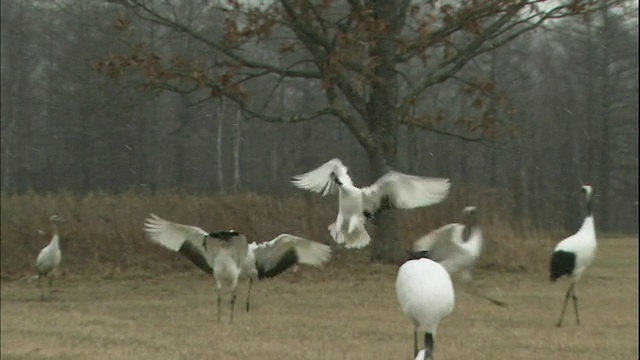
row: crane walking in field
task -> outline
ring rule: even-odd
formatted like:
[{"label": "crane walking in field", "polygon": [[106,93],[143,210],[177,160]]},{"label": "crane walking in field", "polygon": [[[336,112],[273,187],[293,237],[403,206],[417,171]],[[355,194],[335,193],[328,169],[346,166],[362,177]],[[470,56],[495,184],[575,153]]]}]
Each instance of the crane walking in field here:
[{"label": "crane walking in field", "polygon": [[198,227],[179,224],[171,222],[152,214],[146,220],[144,229],[152,241],[172,251],[181,253],[207,274],[213,275],[216,281],[218,317],[220,321],[220,292],[227,289],[231,291],[231,310],[230,321],[233,322],[233,311],[236,295],[236,287],[239,280],[248,278],[249,286],[246,302],[246,311],[249,311],[251,287],[254,279],[262,279],[274,277],[291,267],[299,263],[315,266],[319,266],[327,262],[330,257],[330,247],[313,241],[289,234],[281,234],[274,239],[260,244],[248,243],[245,235],[234,231],[226,231],[209,233]]},{"label": "crane walking in field", "polygon": [[483,242],[483,234],[478,222],[478,210],[476,206],[468,206],[463,209],[462,216],[462,223],[453,223],[445,225],[431,232],[414,242],[413,251],[427,251],[427,257],[441,264],[448,272],[452,274],[460,272],[462,278],[465,282],[472,295],[481,297],[499,306],[507,306],[504,302],[492,298],[480,292],[473,279],[471,274],[471,270],[481,254]]},{"label": "crane walking in field", "polygon": [[[399,269],[396,280],[396,291],[397,299],[403,311],[414,324],[414,353],[415,359],[423,360],[432,359],[437,328],[440,322],[453,311],[455,303],[455,295],[453,285],[449,273],[441,264],[426,258],[427,251],[410,252],[409,258]],[[418,332],[425,332],[423,351],[419,351],[418,342]],[[422,353],[422,357],[417,356]]]},{"label": "crane walking in field", "polygon": [[372,219],[378,211],[382,209],[395,208],[406,209],[429,206],[443,201],[449,193],[450,187],[450,180],[445,178],[434,178],[409,175],[395,171],[389,171],[370,186],[359,188],[355,186],[347,172],[348,168],[344,165],[340,159],[335,158],[309,172],[291,177],[291,181],[296,187],[325,195],[338,193],[339,209],[336,221],[328,227],[332,237],[338,244],[345,244],[345,248],[361,248],[369,244],[371,239],[365,227],[366,218]]},{"label": "crane walking in field", "polygon": [[61,251],[59,245],[60,238],[58,231],[57,224],[66,221],[57,215],[51,215],[50,219],[53,234],[50,243],[39,252],[36,261],[36,267],[38,274],[37,276],[38,286],[41,292],[41,300],[45,300],[45,291],[40,279],[49,275],[49,288],[48,286],[49,300],[51,297],[51,291],[55,272],[61,261]]},{"label": "crane walking in field", "polygon": [[550,263],[550,280],[554,282],[561,277],[565,275],[572,277],[572,281],[566,293],[560,317],[556,325],[560,327],[562,323],[568,301],[570,297],[572,298],[576,320],[576,324],[580,324],[578,312],[577,297],[575,290],[575,286],[588,266],[591,264],[595,257],[597,246],[596,235],[592,207],[592,187],[589,185],[582,185],[582,190],[586,199],[586,207],[587,213],[579,230],[573,235],[559,242],[553,252]]}]

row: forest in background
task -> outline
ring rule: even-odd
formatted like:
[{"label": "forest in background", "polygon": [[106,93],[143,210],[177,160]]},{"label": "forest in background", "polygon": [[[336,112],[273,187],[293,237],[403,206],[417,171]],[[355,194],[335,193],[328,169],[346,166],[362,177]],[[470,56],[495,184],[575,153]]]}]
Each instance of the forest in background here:
[{"label": "forest in background", "polygon": [[[336,156],[346,163],[357,185],[370,180],[366,153],[343,124],[331,117],[293,124],[271,123],[245,118],[234,103],[197,91],[186,94],[144,90],[140,78],[133,75],[111,78],[98,72],[97,65],[105,58],[130,51],[129,34],[121,29],[122,8],[112,3],[74,0],[46,1],[5,0],[1,4],[1,63],[2,197],[28,192],[45,193],[68,191],[80,193],[102,192],[118,194],[129,190],[153,193],[171,191],[194,194],[236,194],[249,193],[284,196],[300,193],[287,182],[291,175],[304,172]],[[632,1],[627,8],[605,9],[592,15],[590,23],[578,18],[559,19],[524,35],[499,48],[473,59],[454,77],[427,90],[415,111],[438,121],[439,127],[430,131],[405,125],[400,130],[396,169],[410,174],[450,177],[455,186],[464,186],[480,193],[497,194],[512,227],[575,231],[582,215],[577,191],[581,182],[594,184],[598,230],[609,233],[638,234],[638,52],[637,7]],[[276,89],[267,81],[252,86],[255,102],[263,101],[265,111],[285,110],[292,115],[319,102],[317,81],[287,80]],[[199,44],[161,26],[127,17],[135,25],[136,33],[164,51],[203,56],[214,56]],[[460,121],[489,113],[501,125],[494,139],[474,139]],[[475,92],[478,80],[492,84],[484,101],[475,101],[461,94]],[[260,47],[257,56],[278,58],[280,49],[265,50]],[[190,2],[180,2],[183,14],[198,12]],[[3,201],[2,213],[10,212]],[[209,21],[223,23],[221,16]]]}]

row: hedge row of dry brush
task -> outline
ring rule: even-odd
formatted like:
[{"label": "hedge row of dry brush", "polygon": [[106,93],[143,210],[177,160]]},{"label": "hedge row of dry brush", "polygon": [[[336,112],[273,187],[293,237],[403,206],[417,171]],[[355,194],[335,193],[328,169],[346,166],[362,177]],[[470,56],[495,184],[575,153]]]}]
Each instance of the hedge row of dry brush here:
[{"label": "hedge row of dry brush", "polygon": [[[331,266],[365,266],[368,261],[368,250],[349,251],[337,248],[330,239],[327,227],[336,217],[337,201],[312,194],[305,194],[287,197],[251,194],[233,195],[202,195],[171,193],[146,194],[130,192],[121,194],[75,194],[69,193],[45,194],[1,195],[1,275],[12,278],[34,274],[34,263],[39,250],[49,242],[51,235],[49,216],[59,214],[68,220],[60,226],[63,263],[60,269],[66,273],[98,273],[126,271],[137,271],[161,273],[193,270],[192,265],[180,256],[164,250],[146,241],[142,228],[143,222],[150,212],[179,223],[190,224],[211,230],[232,229],[246,233],[250,241],[267,241],[284,231],[333,245],[335,252]],[[461,208],[468,205],[479,205],[486,239],[481,267],[505,270],[540,270],[546,266],[547,257],[553,245],[548,238],[533,234],[517,234],[507,222],[509,210],[500,205],[498,195],[482,194],[456,189],[445,202],[432,207],[402,212],[403,246],[409,249],[411,241],[441,225],[459,220]],[[47,236],[38,235],[37,229],[45,230]]]}]

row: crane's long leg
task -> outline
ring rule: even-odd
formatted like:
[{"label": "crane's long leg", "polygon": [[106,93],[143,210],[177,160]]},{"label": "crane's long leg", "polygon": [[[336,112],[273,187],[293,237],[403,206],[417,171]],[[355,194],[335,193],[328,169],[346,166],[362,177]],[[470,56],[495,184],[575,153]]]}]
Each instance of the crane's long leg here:
[{"label": "crane's long leg", "polygon": [[216,288],[217,302],[217,319],[219,323],[221,320],[220,310],[221,306],[221,302],[220,289],[218,288]]},{"label": "crane's long leg", "polygon": [[413,336],[414,334],[414,358],[416,357],[419,351],[418,346],[418,328],[416,327],[414,327]]},{"label": "crane's long leg", "polygon": [[569,298],[572,295],[575,283],[576,282],[572,282],[567,291],[565,296],[565,300],[564,300],[560,317],[557,324],[556,324],[559,328],[562,324],[562,323],[566,308]]},{"label": "crane's long leg", "polygon": [[236,298],[236,289],[234,286],[234,290],[233,288],[230,304],[231,309],[230,316],[230,323],[234,322],[233,321],[233,315]]},{"label": "crane's long leg", "polygon": [[54,276],[55,275],[51,274],[49,280],[49,299],[51,298],[52,292],[52,286],[54,278]]},{"label": "crane's long leg", "polygon": [[45,298],[44,289],[42,286],[41,281],[41,277],[43,277],[39,274],[37,278],[37,286],[40,290],[41,294],[41,297],[40,298],[42,302]]},{"label": "crane's long leg", "polygon": [[575,286],[574,286],[572,291],[572,295],[574,310],[575,311],[576,323],[578,325],[580,325],[579,315],[578,312],[577,297],[575,289]]},{"label": "crane's long leg", "polygon": [[253,281],[253,277],[249,277],[249,285],[246,302],[246,312],[249,312],[250,304],[250,294]]},{"label": "crane's long leg", "polygon": [[502,307],[506,307],[507,305],[505,302],[495,299],[481,292],[478,286],[475,282],[471,276],[470,272],[466,271],[461,274],[462,278],[468,286],[464,288],[470,294],[484,299],[489,301],[494,304]]}]

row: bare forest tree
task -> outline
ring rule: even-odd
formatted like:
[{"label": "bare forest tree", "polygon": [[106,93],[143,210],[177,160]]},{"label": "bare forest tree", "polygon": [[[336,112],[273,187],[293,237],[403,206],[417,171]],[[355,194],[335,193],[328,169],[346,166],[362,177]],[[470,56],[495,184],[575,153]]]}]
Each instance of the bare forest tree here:
[{"label": "bare forest tree", "polygon": [[[42,193],[68,190],[77,192],[170,191],[217,194],[251,193],[307,196],[310,208],[323,200],[287,185],[287,178],[337,156],[346,162],[357,184],[364,184],[389,168],[416,174],[450,177],[455,185],[451,196],[442,204],[415,213],[434,214],[433,222],[447,222],[468,202],[496,211],[486,215],[506,221],[524,237],[531,231],[575,233],[580,217],[576,187],[579,182],[594,182],[598,230],[610,233],[638,233],[638,69],[637,4],[629,1],[553,3],[508,1],[432,2],[387,1],[264,1],[257,7],[217,1],[142,1],[90,2],[75,0],[2,0],[0,119],[2,196],[31,191]],[[373,258],[391,261],[400,253],[398,242],[374,241]],[[392,214],[381,219],[374,239],[390,239],[409,230],[395,228]],[[431,224],[416,224],[426,232]]]},{"label": "bare forest tree", "polygon": [[[426,90],[453,77],[471,60],[486,52],[496,49],[549,20],[586,14],[611,5],[617,1],[566,1],[550,6],[541,1],[412,2],[408,0],[390,1],[307,1],[280,0],[261,7],[248,2],[222,1],[217,6],[210,2],[191,2],[189,9],[199,8],[200,17],[185,16],[184,2],[165,2],[161,4],[142,0],[118,0],[128,11],[139,19],[161,25],[201,43],[207,52],[221,55],[214,64],[202,56],[179,53],[163,58],[141,41],[129,56],[116,56],[100,65],[110,75],[131,67],[140,68],[152,86],[189,94],[201,87],[209,89],[212,97],[224,97],[231,100],[249,116],[267,121],[294,123],[333,115],[343,123],[366,152],[370,168],[370,180],[397,166],[398,140],[402,124],[420,127],[429,131],[476,141],[496,137],[495,105],[483,106],[481,116],[464,121],[467,129],[448,131],[439,126],[440,117],[430,118],[414,111]],[[281,78],[313,80],[326,101],[320,107],[299,114],[280,114],[266,111],[247,88],[251,82],[270,81],[277,87]],[[377,237],[372,254],[374,260],[395,261],[403,254],[395,239],[398,233],[392,211],[378,217]],[[474,85],[480,94],[493,91],[490,79]],[[124,15],[119,18],[123,29],[131,30],[128,18]],[[419,76],[407,76],[407,69],[420,69]],[[256,56],[257,52],[273,55]]]}]

